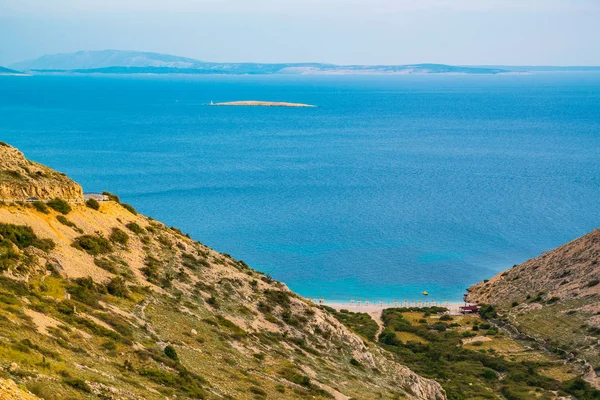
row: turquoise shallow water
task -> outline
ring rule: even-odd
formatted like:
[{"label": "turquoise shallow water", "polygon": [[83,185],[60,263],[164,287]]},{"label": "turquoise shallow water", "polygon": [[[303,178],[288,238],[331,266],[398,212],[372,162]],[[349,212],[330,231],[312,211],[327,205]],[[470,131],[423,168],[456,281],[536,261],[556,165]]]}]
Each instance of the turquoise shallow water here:
[{"label": "turquoise shallow water", "polygon": [[[600,74],[567,73],[511,76],[294,77],[150,77],[78,76],[0,77],[0,139],[21,148],[29,157],[63,171],[81,183],[87,191],[110,190],[145,213],[190,233],[193,237],[283,281],[302,295],[345,301],[352,297],[375,300],[419,300],[424,289],[435,300],[459,301],[467,286],[600,226]],[[205,103],[254,99],[318,104],[317,109],[206,107]]]}]

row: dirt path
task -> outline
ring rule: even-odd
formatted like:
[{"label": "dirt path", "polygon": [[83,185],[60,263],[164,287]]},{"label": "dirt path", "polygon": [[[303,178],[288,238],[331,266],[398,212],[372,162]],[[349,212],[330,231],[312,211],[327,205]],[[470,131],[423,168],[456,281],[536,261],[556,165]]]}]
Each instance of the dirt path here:
[{"label": "dirt path", "polygon": [[371,317],[377,324],[378,326],[378,330],[375,336],[376,340],[383,331],[384,329],[384,325],[382,319],[382,314],[383,310],[377,310],[375,311],[368,312],[368,313]]}]

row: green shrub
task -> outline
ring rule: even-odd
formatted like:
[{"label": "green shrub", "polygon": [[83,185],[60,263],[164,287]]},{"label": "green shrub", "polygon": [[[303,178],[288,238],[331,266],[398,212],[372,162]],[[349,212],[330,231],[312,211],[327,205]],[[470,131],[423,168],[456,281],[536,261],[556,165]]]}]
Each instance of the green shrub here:
[{"label": "green shrub", "polygon": [[114,201],[118,203],[120,203],[120,200],[118,196],[106,191],[105,192],[101,193],[109,198],[109,200]]},{"label": "green shrub", "polygon": [[30,246],[38,248],[46,252],[52,250],[55,246],[54,242],[50,239],[39,239],[30,226],[26,226],[0,223],[0,236],[9,241],[15,244],[18,248],[23,249]]},{"label": "green shrub", "polygon": [[48,207],[41,201],[34,201],[32,204],[34,208],[41,212],[45,214],[48,214],[49,212]]},{"label": "green shrub", "polygon": [[494,318],[498,315],[493,305],[485,305],[480,308],[479,313],[481,317],[481,318],[485,319],[490,318]]},{"label": "green shrub", "polygon": [[19,253],[14,250],[12,242],[6,239],[0,239],[0,271],[5,271],[15,266],[21,257]]},{"label": "green shrub", "polygon": [[71,315],[75,313],[75,309],[76,305],[73,301],[69,300],[63,300],[56,304],[56,309],[61,313],[67,315]]},{"label": "green shrub", "polygon": [[164,354],[171,359],[176,361],[178,360],[178,356],[175,349],[172,345],[167,345],[164,350]]},{"label": "green shrub", "polygon": [[85,381],[81,379],[71,378],[65,378],[64,380],[63,378],[63,383],[74,388],[74,389],[79,390],[86,393],[91,393],[92,391],[90,387]]},{"label": "green shrub", "polygon": [[112,248],[109,241],[103,237],[98,235],[83,235],[76,238],[72,245],[76,248],[80,249],[87,252],[88,254],[93,255],[105,254],[111,252]]},{"label": "green shrub", "polygon": [[589,281],[588,284],[587,283],[586,287],[593,287],[599,284],[600,282],[600,280],[596,279]]},{"label": "green shrub", "polygon": [[309,377],[298,372],[295,368],[291,367],[284,367],[279,371],[279,375],[285,379],[291,382],[308,388],[312,388],[311,382]]},{"label": "green shrub", "polygon": [[95,258],[94,261],[95,265],[105,270],[114,274],[118,274],[118,269],[116,264],[114,261],[104,258]]},{"label": "green shrub", "polygon": [[208,304],[214,307],[217,307],[218,305],[217,299],[213,296],[211,296],[206,300]]},{"label": "green shrub", "polygon": [[74,280],[72,284],[67,287],[67,290],[71,295],[73,299],[90,306],[96,307],[100,298],[99,291],[96,285],[93,281],[91,277],[85,278],[79,278]]},{"label": "green shrub", "polygon": [[128,204],[121,203],[121,204],[123,207],[134,215],[136,215],[138,214],[134,207]]},{"label": "green shrub", "polygon": [[86,206],[94,210],[99,210],[100,206],[99,202],[97,200],[89,198],[86,202]]},{"label": "green shrub", "polygon": [[139,235],[144,233],[144,229],[141,226],[134,222],[131,222],[125,225],[131,231]]},{"label": "green shrub", "polygon": [[496,380],[498,379],[498,375],[494,370],[487,368],[485,368],[481,375],[484,379],[489,380]]},{"label": "green shrub", "polygon": [[[370,315],[366,313],[360,313],[350,312],[347,310],[340,310],[339,312],[332,308],[325,306],[321,306],[321,308],[326,310],[342,323],[355,332],[360,334],[370,340],[375,341],[377,332],[379,328],[376,322],[372,319]],[[307,307],[305,313],[310,316],[314,315],[314,311],[308,308]]]},{"label": "green shrub", "polygon": [[64,200],[59,198],[55,198],[49,201],[48,200],[47,206],[65,215],[69,213],[71,209],[70,205]]},{"label": "green shrub", "polygon": [[125,281],[122,277],[116,277],[110,280],[106,286],[108,293],[115,296],[120,297],[128,297],[129,291]]},{"label": "green shrub", "polygon": [[145,266],[141,270],[148,280],[155,283],[160,279],[159,266],[161,265],[161,261],[151,256],[147,256],[145,260]]},{"label": "green shrub", "polygon": [[111,242],[120,244],[125,246],[128,243],[129,237],[125,232],[120,229],[115,227],[116,228],[112,228],[112,231],[109,237],[109,238]]},{"label": "green shrub", "polygon": [[262,389],[258,387],[254,386],[252,387],[250,387],[249,391],[254,394],[261,397],[266,397],[267,395],[267,393]]}]

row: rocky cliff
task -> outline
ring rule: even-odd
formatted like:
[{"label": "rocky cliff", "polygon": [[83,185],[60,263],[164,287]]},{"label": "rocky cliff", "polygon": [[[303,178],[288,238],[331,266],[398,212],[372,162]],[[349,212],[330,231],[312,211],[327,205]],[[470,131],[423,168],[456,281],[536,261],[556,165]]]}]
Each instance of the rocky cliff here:
[{"label": "rocky cliff", "polygon": [[[67,216],[28,204],[8,203],[0,205],[0,363],[2,377],[12,379],[45,400],[69,398],[110,399],[176,399],[195,398],[218,399],[398,399],[445,399],[444,392],[436,382],[423,378],[397,362],[391,354],[348,329],[326,311],[293,293],[283,284],[224,254],[218,253],[172,228],[144,216],[116,201],[101,202],[98,209],[75,203]],[[37,171],[41,171],[44,190],[54,196],[81,195],[81,188],[65,177],[37,164],[25,160],[17,150],[3,146],[2,171],[16,171],[34,185]],[[55,181],[62,189],[53,188]]]},{"label": "rocky cliff", "polygon": [[37,163],[27,160],[22,153],[18,150],[5,143],[0,142],[0,201],[23,201],[34,196],[42,200],[49,200],[58,197],[72,202],[83,200],[83,194],[81,186],[76,183],[63,174]]}]

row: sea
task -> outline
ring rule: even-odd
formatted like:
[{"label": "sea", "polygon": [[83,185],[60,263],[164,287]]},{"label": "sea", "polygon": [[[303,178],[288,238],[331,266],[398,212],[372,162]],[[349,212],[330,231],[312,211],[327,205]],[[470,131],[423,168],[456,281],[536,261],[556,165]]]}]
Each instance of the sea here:
[{"label": "sea", "polygon": [[[19,148],[30,158],[65,173],[81,184],[86,192],[112,191],[141,212],[191,235],[194,239],[238,259],[284,283],[301,295],[331,301],[418,301],[427,290],[427,300],[458,302],[468,286],[600,227],[600,73],[541,73],[514,75],[305,76],[297,75],[244,76],[60,75],[0,77],[0,140]],[[209,103],[242,100],[282,101],[315,104],[317,108],[237,107],[210,107]]]}]

